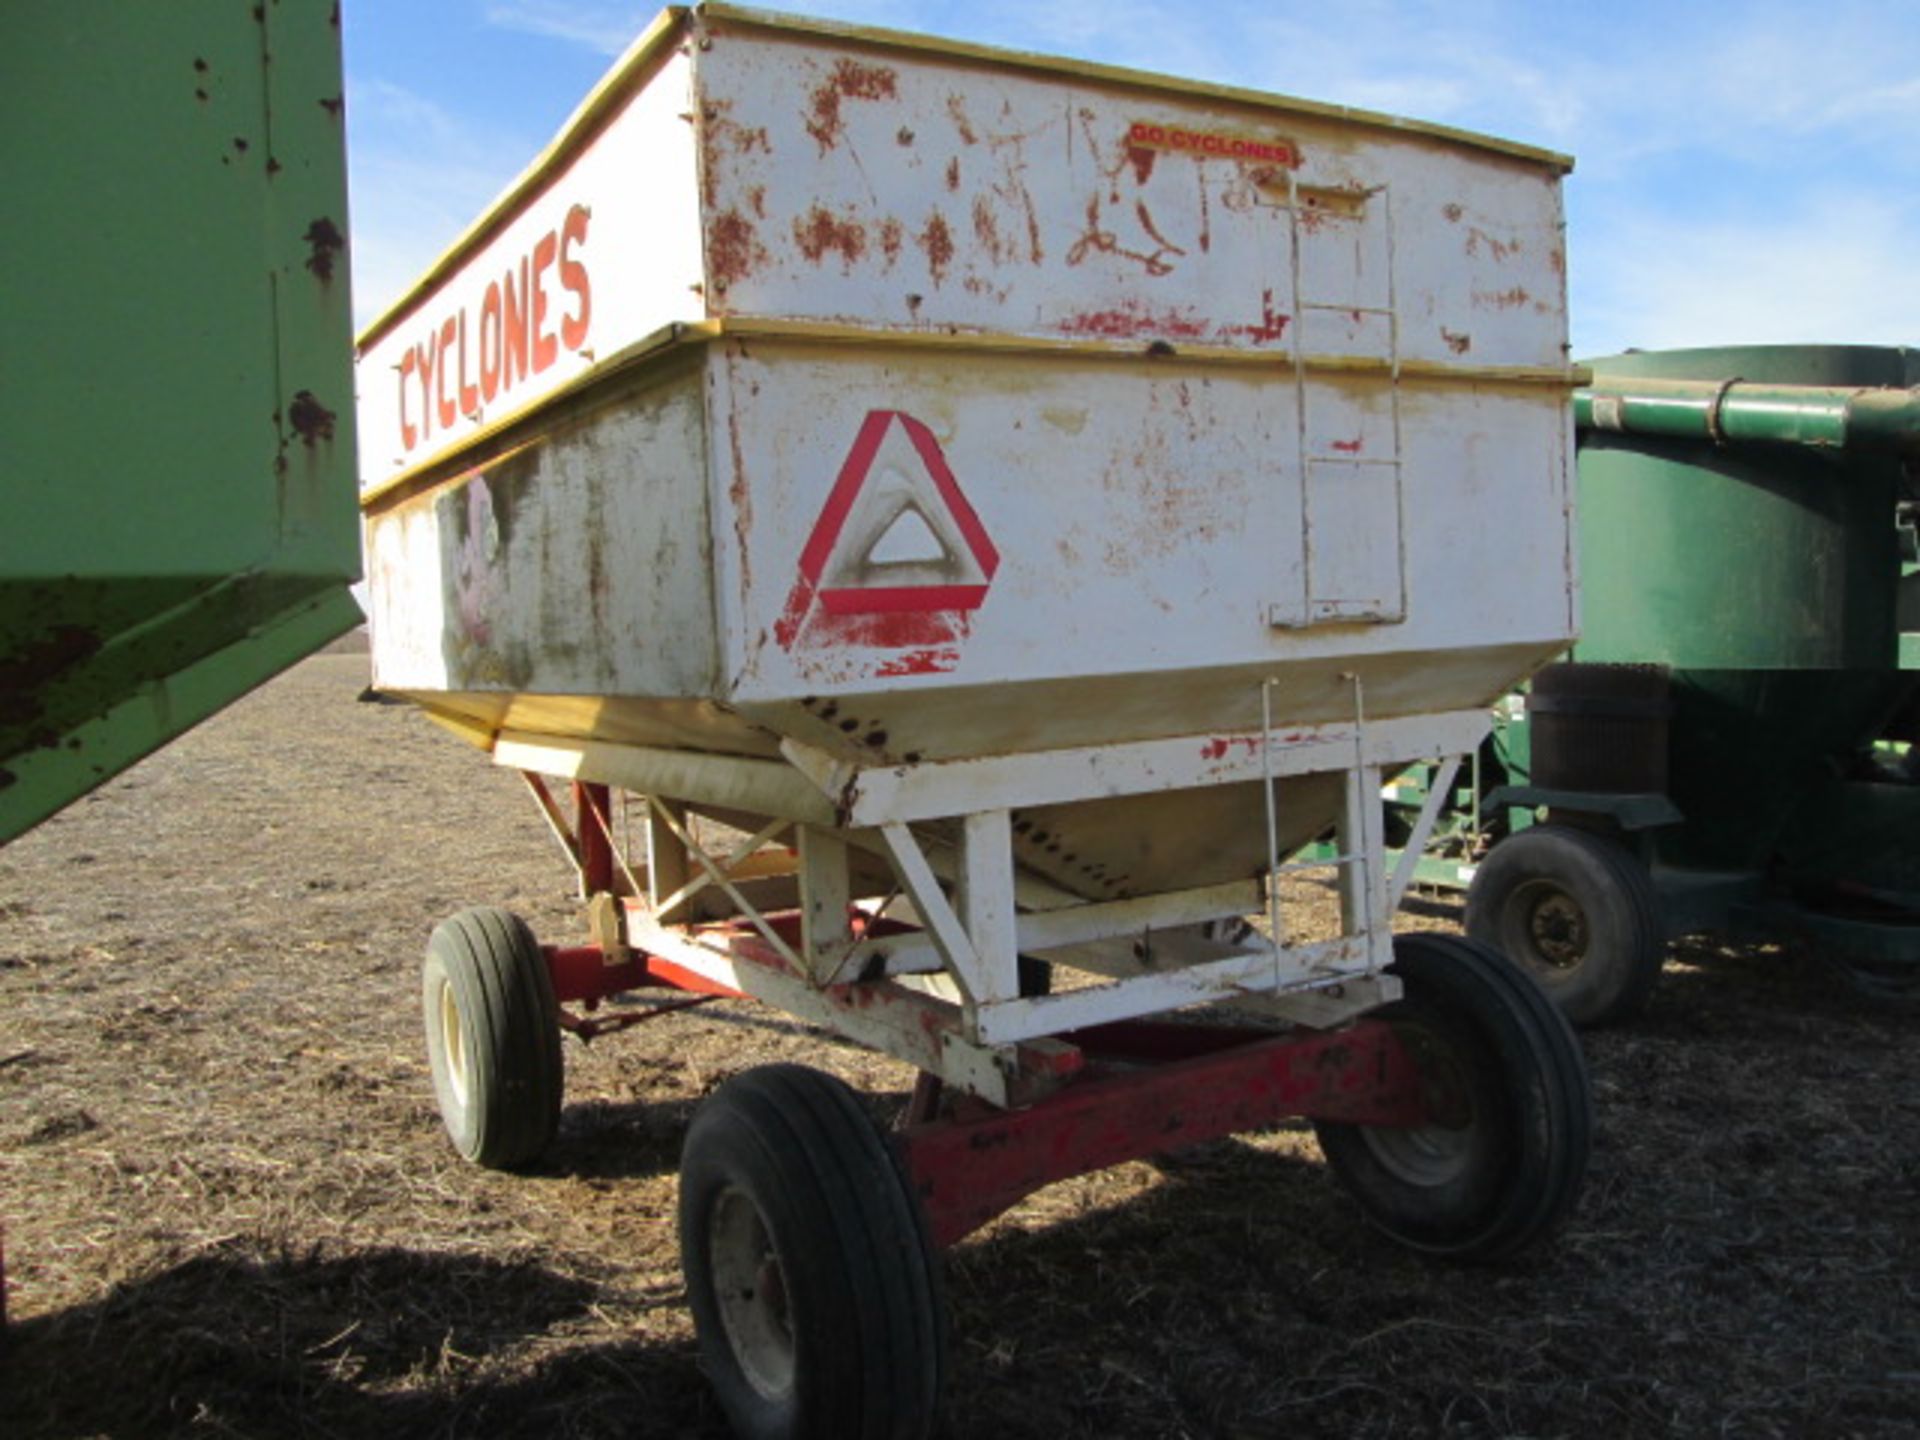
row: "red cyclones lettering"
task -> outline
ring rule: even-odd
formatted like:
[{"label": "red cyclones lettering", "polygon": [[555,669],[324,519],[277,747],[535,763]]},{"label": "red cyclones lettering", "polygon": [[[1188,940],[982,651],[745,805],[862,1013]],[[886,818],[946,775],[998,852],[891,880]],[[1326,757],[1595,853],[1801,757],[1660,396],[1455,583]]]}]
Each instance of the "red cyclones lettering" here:
[{"label": "red cyclones lettering", "polygon": [[509,388],[527,376],[529,363],[529,324],[531,309],[528,298],[529,260],[523,256],[518,263],[518,285],[516,290],[514,272],[510,271],[503,279],[503,317],[502,388]]},{"label": "red cyclones lettering", "polygon": [[452,429],[456,416],[454,404],[447,394],[449,363],[453,358],[453,343],[456,332],[456,316],[449,315],[442,323],[438,338],[439,361],[436,384],[433,392],[439,424],[444,429]]},{"label": "red cyclones lettering", "polygon": [[548,329],[547,320],[548,301],[544,275],[555,259],[556,241],[554,233],[549,231],[537,241],[532,254],[532,302],[533,320],[532,331],[533,367],[536,374],[550,367],[558,357],[558,341]]},{"label": "red cyclones lettering", "polygon": [[1298,147],[1288,140],[1270,140],[1224,132],[1203,132],[1137,121],[1130,127],[1128,145],[1141,148],[1181,151],[1201,156],[1263,162],[1297,169],[1303,161]]},{"label": "red cyclones lettering", "polygon": [[577,353],[587,348],[592,315],[591,276],[582,252],[587,244],[591,210],[574,204],[559,227],[546,231],[495,280],[489,282],[477,307],[463,307],[441,316],[402,352],[397,365],[400,439],[403,451],[411,451],[435,434],[452,430],[462,416],[475,417],[498,396],[554,366],[563,350]]},{"label": "red cyclones lettering", "polygon": [[563,318],[560,332],[561,342],[567,349],[576,351],[584,347],[591,322],[591,296],[588,272],[584,263],[572,255],[572,247],[585,244],[589,211],[577,206],[570,210],[562,228],[559,255],[559,277],[562,287],[576,295],[578,302],[577,312]]}]

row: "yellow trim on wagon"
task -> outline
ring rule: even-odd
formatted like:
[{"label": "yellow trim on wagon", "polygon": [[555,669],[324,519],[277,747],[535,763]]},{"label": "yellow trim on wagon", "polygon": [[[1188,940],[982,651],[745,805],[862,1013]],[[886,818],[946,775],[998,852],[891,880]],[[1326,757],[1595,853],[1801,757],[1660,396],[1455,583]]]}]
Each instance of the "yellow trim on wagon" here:
[{"label": "yellow trim on wagon", "polygon": [[[1463,385],[1569,390],[1591,382],[1591,372],[1584,366],[1515,366],[1467,365],[1371,356],[1295,355],[1289,351],[1264,351],[1220,346],[1048,338],[998,332],[881,329],[798,320],[750,317],[677,323],[662,327],[563,383],[478,428],[449,448],[361,492],[362,512],[384,510],[400,499],[466,472],[474,463],[466,457],[541,412],[625,373],[652,367],[719,340],[758,340],[853,349],[915,350],[1013,357],[1049,357],[1143,364],[1198,364],[1287,375],[1354,375]],[[505,453],[537,443],[537,436]]]},{"label": "yellow trim on wagon", "polygon": [[892,50],[911,50],[1003,68],[1055,74],[1122,87],[1239,104],[1294,115],[1323,118],[1432,138],[1537,164],[1566,173],[1575,168],[1572,156],[1449,126],[1246,87],[1223,85],[1100,63],[1001,48],[902,31],[779,13],[723,3],[704,3],[693,8],[696,17],[709,22],[836,38]]}]

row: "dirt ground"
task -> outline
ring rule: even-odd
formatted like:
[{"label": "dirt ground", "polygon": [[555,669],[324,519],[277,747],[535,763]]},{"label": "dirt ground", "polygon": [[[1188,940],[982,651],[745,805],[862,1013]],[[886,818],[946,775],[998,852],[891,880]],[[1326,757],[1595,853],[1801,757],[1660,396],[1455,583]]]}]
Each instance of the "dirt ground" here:
[{"label": "dirt ground", "polygon": [[[723,1434],[697,1365],[672,1230],[676,1152],[696,1101],[731,1073],[776,1058],[823,1064],[890,1104],[905,1098],[907,1072],[743,1005],[713,1006],[568,1051],[568,1103],[559,1144],[534,1174],[502,1177],[460,1163],[440,1132],[420,1040],[417,963],[430,926],[466,903],[507,904],[550,940],[581,933],[569,873],[517,781],[404,707],[357,703],[365,658],[333,653],[309,661],[0,854],[0,1195],[13,1326],[0,1365],[0,1436],[631,1436]],[[963,1436],[1911,1436],[1920,1432],[1920,1013],[1858,998],[1816,956],[1694,948],[1675,952],[1649,1015],[1631,1027],[1586,1036],[1599,1116],[1584,1202],[1557,1241],[1513,1264],[1472,1270],[1423,1262],[1371,1234],[1335,1186],[1304,1128],[1228,1142],[1053,1187],[946,1257],[953,1339],[945,1431]]]}]

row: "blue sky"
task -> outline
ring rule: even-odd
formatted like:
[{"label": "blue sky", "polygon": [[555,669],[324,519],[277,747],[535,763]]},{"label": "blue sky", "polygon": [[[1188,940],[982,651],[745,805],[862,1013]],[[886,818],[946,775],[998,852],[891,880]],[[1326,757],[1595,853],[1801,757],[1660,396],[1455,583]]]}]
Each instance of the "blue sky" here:
[{"label": "blue sky", "polygon": [[[1713,0],[1619,0],[1604,8],[1546,0],[1157,0],[807,0],[806,13],[1173,73],[1441,122],[1572,153],[1578,166],[1566,185],[1574,354],[1588,356],[1637,347],[1796,340],[1920,344],[1920,144],[1920,7],[1901,0]],[[532,158],[658,7],[611,0],[344,0],[356,312],[362,323],[377,314]]]}]

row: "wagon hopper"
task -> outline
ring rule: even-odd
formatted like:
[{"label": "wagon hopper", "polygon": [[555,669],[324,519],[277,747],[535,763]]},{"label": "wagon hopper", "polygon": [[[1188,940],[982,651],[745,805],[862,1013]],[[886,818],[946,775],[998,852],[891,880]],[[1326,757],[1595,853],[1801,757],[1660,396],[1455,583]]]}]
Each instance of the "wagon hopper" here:
[{"label": "wagon hopper", "polygon": [[[592,943],[543,947],[510,915],[469,910],[436,931],[426,970],[427,1029],[443,1111],[460,1148],[485,1164],[530,1161],[551,1137],[560,1102],[560,1029],[592,1036],[712,995],[751,995],[912,1063],[926,1076],[903,1131],[881,1137],[836,1084],[811,1071],[754,1072],[723,1088],[693,1125],[682,1170],[682,1239],[695,1315],[723,1403],[745,1431],[925,1424],[939,1385],[934,1251],[1052,1178],[1304,1114],[1369,1219],[1416,1248],[1465,1257],[1506,1254],[1549,1230],[1578,1190],[1588,1113],[1583,1066],[1562,1021],[1516,970],[1465,941],[1392,941],[1390,916],[1411,871],[1387,865],[1375,801],[1383,777],[1412,760],[1470,752],[1493,699],[1574,636],[1560,156],[1331,107],[710,5],[660,17],[516,186],[362,339],[358,381],[376,679],[523,775],[582,879]],[[1343,933],[1295,941],[1278,878],[1291,851],[1333,825]],[[1228,999],[1261,1025],[1168,1024],[1165,1013]]]}]

